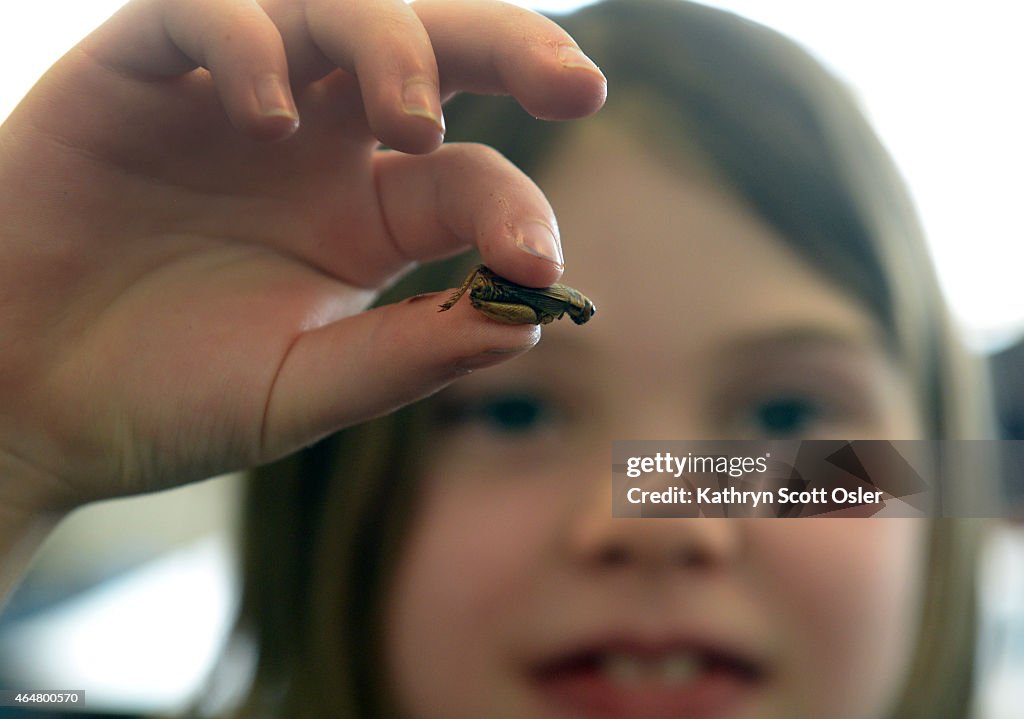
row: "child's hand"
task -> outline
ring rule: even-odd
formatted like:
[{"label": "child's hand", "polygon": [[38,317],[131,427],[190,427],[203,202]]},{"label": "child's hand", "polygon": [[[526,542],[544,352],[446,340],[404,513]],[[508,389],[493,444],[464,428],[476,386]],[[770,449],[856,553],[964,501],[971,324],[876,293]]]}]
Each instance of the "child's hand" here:
[{"label": "child's hand", "polygon": [[[549,206],[535,186],[496,154],[481,147],[440,146],[440,97],[458,90],[513,94],[538,117],[564,119],[590,114],[604,101],[604,79],[558,27],[537,15],[498,3],[379,0],[172,0],[136,0],[57,63],[0,130],[0,481],[5,502],[46,509],[178,483],[269,460],[341,427],[378,415],[436,390],[470,368],[496,363],[535,343],[535,327],[492,324],[464,306],[439,315],[436,302],[410,302],[363,312],[378,290],[413,265],[476,243],[489,266],[521,284],[547,285],[560,275],[558,240],[543,228],[556,226]],[[405,153],[375,151],[378,141]]]}]

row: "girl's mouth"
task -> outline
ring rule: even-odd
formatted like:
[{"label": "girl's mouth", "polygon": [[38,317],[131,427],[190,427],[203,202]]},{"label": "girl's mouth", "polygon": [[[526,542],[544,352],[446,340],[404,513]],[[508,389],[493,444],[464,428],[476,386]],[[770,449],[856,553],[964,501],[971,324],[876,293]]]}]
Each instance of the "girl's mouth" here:
[{"label": "girl's mouth", "polygon": [[573,716],[607,719],[705,719],[724,717],[749,699],[765,680],[765,671],[753,660],[726,651],[688,646],[649,648],[634,646],[609,646],[575,652],[542,664],[533,673],[533,678],[547,700]]}]

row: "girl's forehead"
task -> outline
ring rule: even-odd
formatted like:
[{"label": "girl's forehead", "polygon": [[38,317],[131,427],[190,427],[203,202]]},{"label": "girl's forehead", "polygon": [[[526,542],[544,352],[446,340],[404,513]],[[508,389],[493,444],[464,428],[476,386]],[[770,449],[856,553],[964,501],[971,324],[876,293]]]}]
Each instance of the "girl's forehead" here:
[{"label": "girl's forehead", "polygon": [[597,341],[617,341],[650,351],[709,352],[779,335],[829,335],[851,345],[881,343],[878,325],[866,310],[792,249],[785,240],[707,169],[681,159],[678,153],[659,155],[613,123],[594,122],[571,136],[538,179],[558,215],[566,258],[565,280],[592,298],[600,310],[592,324],[582,329]]}]

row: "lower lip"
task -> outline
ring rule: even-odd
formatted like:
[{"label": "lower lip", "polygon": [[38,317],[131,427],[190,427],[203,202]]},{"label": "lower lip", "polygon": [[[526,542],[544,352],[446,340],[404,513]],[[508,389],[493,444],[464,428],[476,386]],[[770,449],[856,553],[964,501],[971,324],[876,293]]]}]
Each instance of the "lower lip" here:
[{"label": "lower lip", "polygon": [[596,671],[577,671],[541,676],[536,679],[548,704],[553,705],[572,716],[602,719],[722,719],[737,711],[751,700],[757,687],[756,682],[727,671],[706,672],[689,683],[675,686],[654,680],[641,681],[634,684],[619,683]]}]

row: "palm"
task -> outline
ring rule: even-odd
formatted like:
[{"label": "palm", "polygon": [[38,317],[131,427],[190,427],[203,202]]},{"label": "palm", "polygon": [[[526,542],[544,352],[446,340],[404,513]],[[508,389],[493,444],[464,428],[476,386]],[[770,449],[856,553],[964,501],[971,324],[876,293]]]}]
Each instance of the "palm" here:
[{"label": "palm", "polygon": [[[222,467],[205,466],[211,441],[224,444],[233,463],[250,463],[265,457],[263,422],[275,377],[292,343],[305,331],[362,310],[396,262],[367,256],[360,249],[382,245],[371,234],[382,231],[371,175],[372,139],[340,142],[322,113],[303,113],[320,120],[288,142],[269,147],[242,136],[229,125],[210,84],[183,82],[171,93],[160,87],[160,98],[126,97],[123,106],[147,109],[125,117],[53,116],[21,145],[26,166],[53,152],[53,175],[76,179],[62,188],[62,213],[90,219],[58,237],[66,273],[54,278],[52,267],[21,279],[26,305],[40,309],[51,303],[73,307],[76,325],[88,329],[60,356],[31,358],[39,371],[55,363],[55,392],[104,435],[119,425],[133,428],[122,447],[115,447],[124,476],[160,482],[158,467],[145,466],[148,457],[197,477]],[[61,457],[81,469],[94,463],[104,472],[110,448],[106,437],[97,436],[79,457]],[[126,95],[158,92],[149,86],[96,72],[97,81],[114,84],[106,91]],[[55,431],[82,420],[55,407],[46,422]],[[325,83],[309,89],[310,102],[324,102],[331,93]],[[112,121],[124,127],[111,144],[104,126]],[[342,233],[349,226],[362,228],[359,238]],[[174,404],[173,417],[167,417],[168,400]],[[163,380],[178,377],[174,389]]]}]

